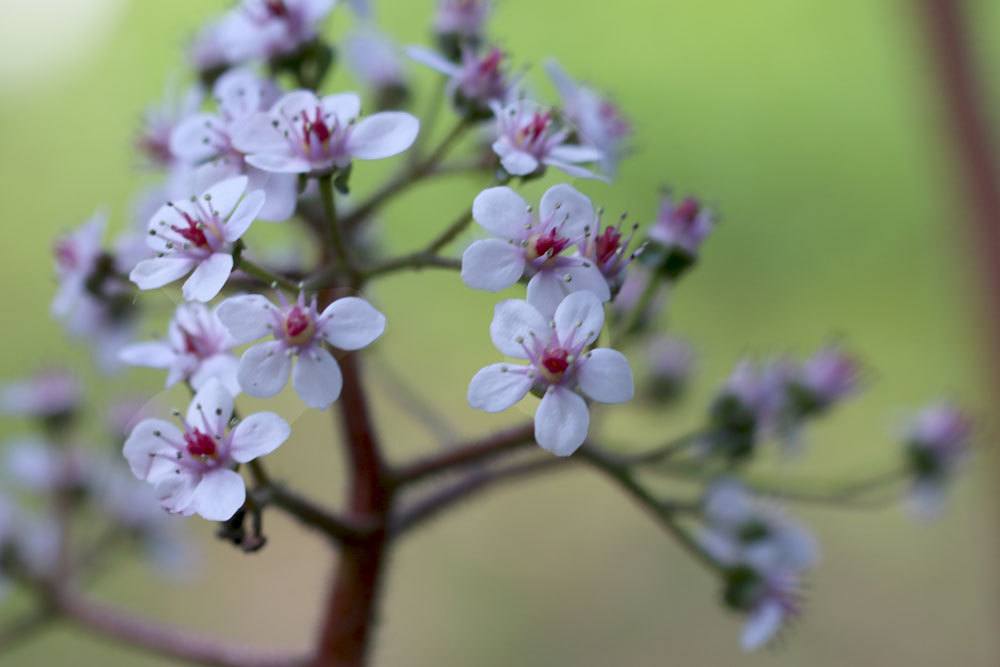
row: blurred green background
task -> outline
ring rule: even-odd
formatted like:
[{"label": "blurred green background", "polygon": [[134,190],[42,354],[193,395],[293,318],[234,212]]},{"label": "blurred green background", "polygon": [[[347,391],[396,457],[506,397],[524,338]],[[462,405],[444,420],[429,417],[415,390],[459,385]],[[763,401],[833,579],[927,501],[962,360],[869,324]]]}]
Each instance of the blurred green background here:
[{"label": "blurred green background", "polygon": [[[983,398],[986,366],[965,216],[913,3],[885,0],[713,2],[501,0],[492,31],[543,94],[552,94],[537,65],[553,54],[575,75],[612,93],[635,124],[635,151],[613,185],[580,184],[599,204],[650,221],[662,183],[707,197],[725,217],[699,268],[671,298],[670,329],[695,341],[702,367],[692,396],[680,411],[653,414],[629,407],[608,409],[604,428],[622,442],[657,441],[696,425],[706,398],[743,353],[806,353],[838,335],[873,369],[868,392],[811,433],[810,454],[802,462],[773,467],[774,474],[849,478],[883,466],[897,454],[894,436],[907,410],[942,394],[968,404],[979,415],[986,445],[995,431],[992,406]],[[737,650],[739,622],[717,604],[717,584],[603,480],[583,469],[503,488],[445,517],[401,544],[392,557],[376,643],[377,665],[649,665],[995,665],[1000,662],[996,456],[977,455],[941,522],[917,525],[896,508],[879,512],[801,509],[823,542],[823,561],[809,585],[807,612],[777,649],[746,657]],[[65,360],[95,383],[94,403],[136,388],[155,393],[162,376],[141,371],[108,381],[87,370],[87,352],[65,338],[46,313],[53,292],[50,240],[107,204],[120,230],[130,214],[130,198],[149,178],[130,146],[142,109],[160,98],[168,79],[186,77],[179,51],[195,28],[225,3],[190,0],[167,2],[5,0],[0,36],[0,213],[5,231],[0,276],[6,288],[0,377],[15,377]],[[271,515],[265,551],[247,557],[211,539],[211,525],[191,519],[200,547],[187,581],[165,581],[124,559],[100,585],[97,594],[176,624],[260,645],[303,649],[310,641],[332,563],[320,540]],[[497,357],[486,334],[495,296],[467,289],[451,274],[425,273],[384,281],[371,296],[389,316],[389,331],[368,360],[381,432],[395,460],[430,450],[433,442],[399,407],[386,367],[435,403],[463,434],[481,433],[524,416],[476,414],[464,402],[470,375]],[[269,462],[273,472],[333,504],[342,497],[341,465],[329,416],[302,412],[295,397],[284,397],[277,408],[294,421],[294,437]],[[400,250],[418,246],[469,202],[479,183],[453,179],[422,190],[388,208],[381,221],[387,245]],[[0,658],[0,664],[167,664],[60,627]],[[432,1],[379,3],[379,23],[406,44],[424,40]],[[972,3],[981,59],[1000,63],[1000,4]],[[366,192],[396,166],[390,162],[355,169],[355,188]],[[336,34],[351,22],[341,7],[330,25]],[[986,72],[998,103],[1000,66]],[[330,89],[352,85],[340,71]]]}]

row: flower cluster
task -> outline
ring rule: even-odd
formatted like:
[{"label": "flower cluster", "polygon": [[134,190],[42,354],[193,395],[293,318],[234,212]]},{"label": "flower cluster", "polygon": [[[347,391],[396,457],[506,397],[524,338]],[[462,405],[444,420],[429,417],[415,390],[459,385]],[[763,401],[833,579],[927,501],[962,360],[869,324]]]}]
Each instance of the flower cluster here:
[{"label": "flower cluster", "polygon": [[[73,588],[68,571],[81,566],[67,535],[78,506],[99,508],[116,531],[140,539],[160,562],[171,549],[174,516],[198,516],[218,524],[218,536],[251,553],[265,545],[263,511],[282,510],[355,552],[374,576],[348,586],[370,604],[388,542],[488,482],[550,467],[571,454],[597,467],[642,505],[720,579],[725,605],[747,616],[741,645],[748,651],[766,645],[802,608],[802,581],[816,564],[818,549],[811,535],[770,498],[849,499],[905,490],[921,515],[939,512],[946,485],[971,451],[970,419],[951,404],[934,404],[917,414],[903,435],[902,455],[894,467],[825,497],[811,488],[803,495],[758,480],[747,472],[772,443],[780,454],[802,453],[807,427],[858,394],[866,383],[861,363],[837,343],[801,360],[787,356],[741,360],[717,390],[696,430],[654,446],[628,445],[635,429],[617,429],[624,451],[612,452],[597,416],[605,404],[635,403],[617,414],[652,406],[657,417],[694,382],[695,345],[664,329],[668,300],[703,256],[717,216],[700,198],[664,193],[649,218],[609,217],[566,177],[611,182],[630,151],[633,126],[612,99],[575,79],[552,59],[544,67],[560,98],[555,106],[531,94],[487,29],[494,4],[486,0],[440,0],[433,20],[434,48],[398,45],[376,24],[370,3],[354,0],[355,23],[338,46],[328,41],[325,26],[336,0],[243,0],[199,30],[189,49],[194,84],[147,114],[134,147],[159,180],[140,199],[136,221],[108,245],[103,213],[56,241],[54,253],[58,285],[51,312],[70,334],[90,341],[106,371],[125,365],[159,370],[163,388],[190,392],[190,405],[167,421],[158,406],[129,402],[111,411],[112,437],[132,476],[80,445],[73,429],[84,399],[75,375],[51,369],[0,389],[0,412],[38,427],[8,443],[4,469],[18,493],[0,492],[0,573],[41,588],[47,604]],[[455,284],[497,294],[488,336],[502,358],[474,373],[465,393],[469,407],[495,414],[530,401],[533,420],[413,464],[396,465],[381,452],[359,360],[387,333],[403,345],[413,321],[388,323],[373,285],[383,276],[430,268],[451,271]],[[349,510],[339,515],[270,476],[264,460],[292,438],[292,424],[274,411],[239,412],[236,400],[275,398],[290,384],[305,407],[341,413],[352,495]],[[391,199],[425,179],[475,173],[483,185],[461,197],[459,216],[420,248],[395,256],[370,241],[377,218]],[[426,119],[406,110],[418,93],[403,55],[436,71],[438,91]],[[474,472],[419,504],[396,503],[410,485],[467,468]],[[647,485],[645,472],[660,469],[699,487],[696,499]],[[140,295],[165,287],[172,304],[169,322],[138,306]],[[361,93],[327,89],[336,53],[341,54]],[[403,155],[386,183],[371,185],[365,162]],[[555,172],[538,201],[522,191]],[[503,456],[533,442],[522,464],[506,464]],[[452,247],[470,227],[481,234],[454,254]],[[402,383],[377,397],[407,401]],[[440,114],[451,116],[452,130],[433,133]],[[156,333],[137,340],[146,316]],[[421,309],[440,307],[435,294]],[[18,494],[47,498],[18,502]],[[352,618],[363,631],[371,620]],[[476,465],[496,460],[496,471]]]}]

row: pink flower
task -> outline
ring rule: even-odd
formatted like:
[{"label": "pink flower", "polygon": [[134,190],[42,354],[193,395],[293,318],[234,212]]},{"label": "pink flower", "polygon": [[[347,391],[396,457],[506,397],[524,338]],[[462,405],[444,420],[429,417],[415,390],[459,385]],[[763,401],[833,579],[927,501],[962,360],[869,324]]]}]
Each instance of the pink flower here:
[{"label": "pink flower", "polygon": [[730,598],[730,591],[739,591],[740,595],[734,602],[747,616],[740,639],[741,648],[747,652],[755,651],[769,644],[787,624],[802,613],[800,576],[793,572],[781,572],[759,573],[744,569],[739,569],[729,576],[736,585],[729,585],[726,598]]},{"label": "pink flower", "polygon": [[269,108],[278,97],[278,89],[272,81],[260,78],[248,70],[239,69],[228,72],[218,79],[213,88],[213,97],[219,107],[216,113],[195,113],[176,126],[170,138],[170,150],[185,164],[194,169],[194,189],[199,190],[230,177],[244,175],[248,177],[248,189],[264,191],[265,202],[259,217],[268,220],[285,220],[295,212],[297,194],[297,178],[291,174],[273,174],[259,169],[247,163],[244,154],[234,146],[234,137],[243,125],[255,115]]},{"label": "pink flower", "polygon": [[411,146],[419,132],[419,120],[406,112],[379,112],[357,122],[361,99],[354,93],[332,95],[319,99],[312,91],[300,90],[287,94],[277,101],[269,112],[256,114],[243,126],[235,138],[235,146],[245,153],[249,164],[272,173],[322,173],[345,168],[355,159],[370,160],[386,158],[402,152]]},{"label": "pink flower", "polygon": [[947,486],[960,466],[969,457],[973,423],[969,417],[952,405],[943,402],[924,408],[913,420],[908,429],[905,443],[909,466],[914,478],[910,499],[911,508],[918,516],[926,518],[934,517],[942,511]]},{"label": "pink flower", "polygon": [[586,231],[583,242],[580,247],[580,254],[592,262],[605,278],[612,293],[618,293],[627,279],[627,270],[640,251],[627,252],[639,224],[633,224],[627,235],[622,233],[623,216],[618,224],[602,227],[599,215],[593,228]]},{"label": "pink flower", "polygon": [[239,6],[228,13],[220,22],[218,39],[229,63],[240,63],[257,59],[266,59],[291,53],[318,36],[319,24],[329,15],[337,0],[242,0]]},{"label": "pink flower", "polygon": [[235,396],[241,391],[237,378],[238,360],[230,353],[235,344],[215,312],[200,303],[187,303],[178,307],[170,323],[166,340],[131,344],[121,350],[120,357],[127,364],[167,370],[166,387],[170,387],[180,381],[189,381],[196,390],[212,378],[218,378],[229,392]]},{"label": "pink flower", "polygon": [[582,290],[594,292],[602,302],[610,299],[610,290],[602,274],[592,262],[581,256],[567,254],[571,248],[582,243],[587,232],[596,228],[597,219],[589,199],[569,185],[561,184],[549,189],[542,197],[537,218],[521,196],[507,186],[490,188],[478,194],[473,204],[473,219],[495,237],[473,242],[463,254],[461,275],[466,284],[475,289],[498,291],[514,284],[524,276],[530,276],[527,291],[528,301],[541,312],[551,316],[566,294]]},{"label": "pink flower", "polygon": [[138,424],[124,444],[123,452],[134,475],[154,485],[162,507],[173,513],[189,516],[196,513],[209,521],[226,521],[244,504],[246,491],[243,479],[233,468],[237,463],[246,463],[274,451],[289,437],[291,430],[287,422],[277,415],[267,412],[251,414],[232,430],[228,430],[233,411],[233,397],[218,380],[209,380],[195,395],[180,429],[168,422],[157,419],[147,419]]},{"label": "pink flower", "polygon": [[97,268],[97,264],[102,254],[102,241],[108,217],[102,212],[98,212],[76,230],[59,238],[54,245],[53,251],[55,256],[57,278],[59,286],[51,306],[52,315],[59,319],[66,320],[72,317],[73,312],[87,292],[87,281]]},{"label": "pink flower", "polygon": [[546,71],[553,82],[561,97],[563,111],[567,119],[579,133],[585,143],[594,147],[603,154],[602,169],[606,174],[613,175],[625,150],[625,143],[632,133],[631,125],[612,102],[591,89],[576,83],[553,59],[545,63]]},{"label": "pink flower", "polygon": [[203,99],[199,89],[191,88],[178,100],[172,90],[168,90],[166,99],[160,106],[147,109],[143,119],[142,128],[135,145],[152,166],[164,168],[172,167],[179,157],[171,147],[171,135],[176,127],[186,119],[195,114]]},{"label": "pink flower", "polygon": [[508,80],[503,68],[504,54],[497,48],[491,49],[483,55],[479,55],[471,48],[463,47],[461,53],[461,62],[457,64],[433,51],[419,46],[407,47],[407,54],[413,59],[449,77],[445,93],[455,100],[457,106],[474,114],[491,112],[490,104],[494,102],[505,104],[511,95],[513,85]]},{"label": "pink flower", "polygon": [[857,360],[836,346],[829,346],[816,353],[803,364],[792,380],[793,392],[799,397],[801,409],[810,411],[820,409],[826,409],[857,391],[860,383],[860,369]]},{"label": "pink flower", "polygon": [[496,118],[496,139],[492,146],[504,169],[512,176],[527,176],[541,174],[547,166],[553,166],[572,176],[607,180],[593,172],[576,164],[600,161],[605,156],[594,147],[566,144],[570,131],[559,127],[553,112],[527,100],[519,100],[505,106],[495,101],[490,104]]},{"label": "pink flower", "polygon": [[714,227],[714,217],[696,198],[688,197],[676,203],[670,194],[664,194],[656,221],[649,230],[649,239],[669,250],[681,251],[692,260],[697,257],[700,247]]},{"label": "pink flower", "polygon": [[44,419],[56,418],[68,415],[76,411],[81,401],[81,390],[78,382],[73,375],[65,371],[49,370],[37,374],[33,377],[22,381],[8,384],[0,387],[0,410],[5,414]]},{"label": "pink flower", "polygon": [[[357,350],[368,346],[383,334],[386,323],[385,317],[366,301],[356,297],[346,297],[334,301],[321,313],[317,312],[315,296],[308,305],[301,293],[296,303],[289,304],[280,293],[281,305],[277,307],[261,295],[245,295],[229,298],[219,305],[218,316],[237,344],[251,342],[269,334],[275,339],[252,346],[242,355],[237,373],[242,390],[251,396],[268,397],[277,395],[287,383],[290,373],[296,391],[306,404],[317,409],[325,409],[339,397],[342,385],[342,376],[337,362],[326,348],[325,343],[344,350]],[[293,373],[291,356],[298,357]]]},{"label": "pink flower", "polygon": [[247,177],[240,176],[217,183],[199,196],[186,201],[171,202],[160,208],[150,221],[147,243],[158,253],[157,257],[140,261],[128,276],[142,290],[156,289],[191,273],[183,287],[184,300],[207,302],[216,296],[224,286],[233,268],[232,245],[242,237],[263,206],[265,199],[263,192],[256,190],[243,197],[248,183]]},{"label": "pink flower", "polygon": [[489,412],[500,412],[514,405],[533,389],[544,394],[535,415],[535,438],[540,446],[558,456],[569,456],[585,441],[589,426],[589,410],[579,392],[593,400],[604,403],[622,403],[632,399],[634,392],[632,373],[627,360],[620,352],[607,348],[587,349],[596,340],[603,326],[604,314],[600,300],[590,292],[576,292],[566,297],[556,310],[553,319],[548,319],[526,301],[508,300],[497,304],[490,332],[494,344],[502,354],[529,361],[526,365],[499,363],[481,369],[470,382],[467,395],[470,406]]}]

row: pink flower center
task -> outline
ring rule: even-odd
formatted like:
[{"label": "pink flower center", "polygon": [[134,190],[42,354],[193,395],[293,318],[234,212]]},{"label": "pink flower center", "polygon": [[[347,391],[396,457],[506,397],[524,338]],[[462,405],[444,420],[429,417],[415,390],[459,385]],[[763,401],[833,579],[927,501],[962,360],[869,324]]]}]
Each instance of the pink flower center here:
[{"label": "pink flower center", "polygon": [[289,311],[285,317],[284,328],[288,342],[298,346],[309,342],[312,338],[315,332],[315,323],[310,313],[303,307],[296,305]]},{"label": "pink flower center", "polygon": [[533,239],[529,239],[530,246],[533,250],[536,257],[554,257],[563,251],[569,245],[570,240],[560,236],[555,228],[552,228],[544,234],[538,235]]},{"label": "pink flower center", "polygon": [[570,364],[568,350],[560,347],[548,349],[543,353],[540,363],[547,380],[551,382],[558,382]]},{"label": "pink flower center", "polygon": [[484,78],[495,74],[498,70],[502,57],[502,53],[499,49],[494,48],[479,62],[478,67],[479,74]]},{"label": "pink flower center", "polygon": [[691,197],[687,197],[677,207],[674,212],[674,216],[680,221],[689,225],[693,223],[699,214],[700,209],[700,205],[698,201]]},{"label": "pink flower center", "polygon": [[192,431],[184,434],[184,439],[188,453],[195,457],[202,458],[214,458],[217,454],[217,449],[215,441],[212,437],[196,428]]},{"label": "pink flower center", "polygon": [[596,259],[599,264],[603,265],[614,258],[621,245],[621,240],[622,236],[619,230],[614,227],[609,226],[599,235],[595,238],[595,243]]},{"label": "pink flower center", "polygon": [[310,120],[306,112],[302,111],[302,132],[307,151],[314,139],[317,144],[325,147],[328,143],[333,133],[334,128],[330,128],[323,117],[322,111],[318,106],[315,111],[315,116],[313,120]]},{"label": "pink flower center", "polygon": [[274,17],[282,17],[287,16],[288,10],[283,0],[265,0],[265,6],[268,13]]},{"label": "pink flower center", "polygon": [[196,247],[201,248],[207,248],[209,244],[208,240],[203,230],[203,225],[198,221],[193,218],[187,213],[179,209],[176,210],[184,217],[187,227],[181,227],[172,225],[171,229],[180,235],[186,240]]},{"label": "pink flower center", "polygon": [[54,246],[54,252],[58,266],[64,270],[72,270],[79,267],[80,260],[79,255],[73,242],[67,238],[56,242]]},{"label": "pink flower center", "polygon": [[519,128],[518,132],[520,143],[532,145],[540,141],[550,126],[552,119],[551,113],[547,112],[534,112],[530,120]]}]

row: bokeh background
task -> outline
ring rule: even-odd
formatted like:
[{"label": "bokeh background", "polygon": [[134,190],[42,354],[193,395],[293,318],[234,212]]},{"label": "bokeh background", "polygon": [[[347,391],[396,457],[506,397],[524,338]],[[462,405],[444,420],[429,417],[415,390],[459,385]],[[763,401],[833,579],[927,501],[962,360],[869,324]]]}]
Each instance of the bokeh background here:
[{"label": "bokeh background", "polygon": [[[683,408],[655,414],[628,407],[609,410],[603,427],[621,442],[657,441],[696,425],[707,398],[741,354],[806,353],[836,336],[860,353],[871,370],[868,392],[811,432],[810,455],[796,464],[770,466],[773,475],[846,479],[885,466],[897,453],[895,435],[908,410],[942,394],[969,405],[980,419],[985,446],[996,429],[987,386],[972,249],[928,55],[911,2],[887,0],[709,2],[502,0],[492,30],[541,93],[552,96],[538,65],[553,54],[575,75],[613,94],[635,124],[635,151],[613,185],[580,184],[599,204],[650,221],[662,183],[706,197],[725,216],[699,267],[673,295],[665,322],[697,345],[701,371]],[[922,526],[898,508],[876,511],[801,508],[797,513],[814,527],[823,544],[823,561],[810,584],[807,613],[776,649],[745,657],[737,649],[739,622],[717,602],[717,584],[607,483],[584,468],[502,488],[438,520],[400,545],[391,561],[374,655],[379,665],[587,665],[828,665],[991,666],[1000,663],[1000,547],[996,495],[1000,463],[987,449],[976,457],[941,521]],[[110,380],[90,371],[88,352],[66,338],[46,314],[53,291],[50,240],[105,204],[119,230],[129,223],[132,196],[150,177],[130,147],[141,111],[186,74],[180,52],[190,35],[222,1],[4,0],[0,30],[0,218],[3,222],[0,378],[18,377],[45,365],[67,362],[92,384],[94,405],[129,392],[157,393],[160,374],[140,371]],[[321,541],[276,516],[268,516],[269,546],[248,557],[212,539],[212,527],[197,519],[187,522],[197,546],[184,578],[163,580],[134,560],[120,559],[96,589],[99,595],[172,623],[256,644],[293,648],[308,646],[332,563]],[[380,282],[372,296],[389,316],[390,330],[368,359],[380,429],[396,460],[434,449],[433,439],[400,408],[398,379],[440,408],[455,431],[472,435],[523,418],[475,413],[463,401],[469,377],[496,356],[486,335],[495,297],[466,289],[455,275],[429,272]],[[277,409],[294,420],[294,438],[268,461],[274,473],[335,504],[342,494],[341,464],[329,415],[303,413],[295,397],[284,397]],[[416,248],[467,204],[480,183],[456,178],[414,193],[387,209],[380,222],[388,247]],[[0,658],[3,665],[91,664],[145,666],[168,664],[59,626]],[[976,43],[996,103],[1000,101],[1000,4],[972,1]],[[425,40],[432,1],[380,2],[378,23],[406,44]],[[354,186],[366,192],[396,165],[356,168]],[[339,8],[329,28],[335,35],[351,22]],[[352,85],[339,71],[330,89]],[[5,422],[4,434],[17,433],[22,425]],[[164,399],[184,405],[180,392]]]}]

